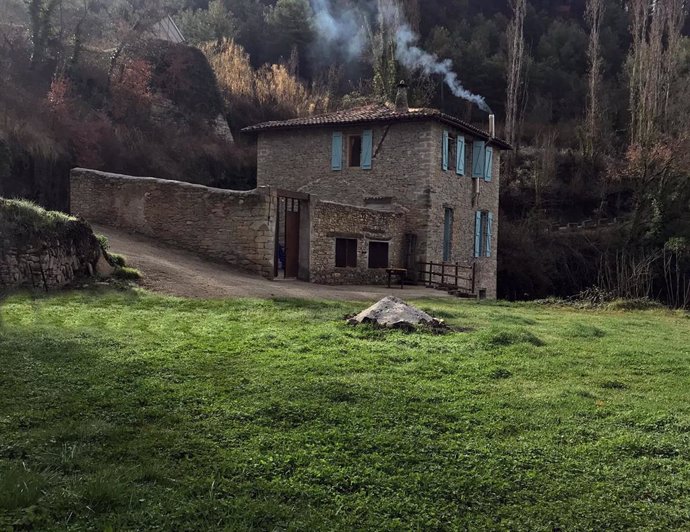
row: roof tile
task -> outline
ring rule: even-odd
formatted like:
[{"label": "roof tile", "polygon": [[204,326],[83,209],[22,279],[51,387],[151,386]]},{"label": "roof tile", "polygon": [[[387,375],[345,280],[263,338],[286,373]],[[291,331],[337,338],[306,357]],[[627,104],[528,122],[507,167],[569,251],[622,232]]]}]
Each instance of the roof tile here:
[{"label": "roof tile", "polygon": [[[374,122],[396,122],[426,120],[436,120],[465,131],[473,135],[489,140],[491,137],[489,133],[455,117],[446,114],[436,109],[426,108],[412,108],[405,113],[383,104],[372,104],[366,106],[338,111],[309,117],[291,119],[287,120],[266,122],[245,128],[241,132],[248,133],[257,133],[269,130],[279,130],[336,125],[350,125]],[[508,142],[494,137],[493,142],[502,149],[512,149]]]}]

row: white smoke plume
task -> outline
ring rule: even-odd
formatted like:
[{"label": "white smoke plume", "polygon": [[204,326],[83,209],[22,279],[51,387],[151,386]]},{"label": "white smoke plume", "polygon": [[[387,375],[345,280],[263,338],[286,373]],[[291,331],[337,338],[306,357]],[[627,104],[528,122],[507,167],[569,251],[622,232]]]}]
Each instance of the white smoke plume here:
[{"label": "white smoke plume", "polygon": [[[447,85],[455,96],[474,103],[483,111],[492,113],[484,97],[474,94],[463,87],[450,59],[441,60],[438,56],[422,49],[419,45],[419,37],[405,20],[400,7],[395,1],[379,2],[382,11],[378,13],[380,24],[384,24],[394,31],[396,43],[396,58],[401,65],[412,71],[420,71],[428,75],[441,75]],[[347,59],[352,60],[360,58],[367,45],[367,35],[362,23],[362,14],[352,9],[336,8],[332,0],[310,0],[315,16],[315,27],[323,46],[346,51]],[[369,0],[364,10],[370,13],[376,13],[375,1]]]},{"label": "white smoke plume", "polygon": [[[332,4],[332,0],[311,0],[312,8],[314,12],[314,22],[317,33],[321,41],[318,45],[331,50],[337,49],[340,54],[344,53],[347,59],[351,61],[360,58],[366,46],[366,34],[362,19],[354,9],[338,9]],[[323,47],[321,52],[326,52]]]},{"label": "white smoke plume", "polygon": [[441,60],[437,55],[427,52],[417,45],[419,38],[407,24],[401,24],[396,31],[396,59],[408,69],[421,71],[428,75],[436,74],[443,76],[445,83],[456,97],[475,103],[481,110],[490,114],[493,113],[483,97],[475,94],[464,88],[453,68],[453,62],[449,59]]}]

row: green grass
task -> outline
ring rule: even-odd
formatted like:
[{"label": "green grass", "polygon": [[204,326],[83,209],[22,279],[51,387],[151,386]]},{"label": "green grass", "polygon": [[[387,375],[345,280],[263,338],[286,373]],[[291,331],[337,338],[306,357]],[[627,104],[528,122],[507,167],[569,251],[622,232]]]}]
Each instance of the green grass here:
[{"label": "green grass", "polygon": [[5,236],[11,237],[15,234],[23,233],[38,234],[42,233],[51,234],[59,231],[68,223],[77,219],[60,212],[54,211],[47,211],[41,207],[34,203],[26,200],[12,200],[0,198],[0,234],[5,233]]},{"label": "green grass", "polygon": [[453,300],[423,302],[421,306],[467,332],[445,335],[411,334],[345,326],[341,317],[361,309],[358,304],[290,300],[209,302],[169,299],[131,292],[12,298],[4,304],[0,348],[0,530],[10,525],[41,530],[93,529],[232,530],[446,530],[451,529],[558,530],[688,529],[690,522],[690,322],[686,315],[658,310],[639,312],[589,311],[528,305],[459,303]]}]

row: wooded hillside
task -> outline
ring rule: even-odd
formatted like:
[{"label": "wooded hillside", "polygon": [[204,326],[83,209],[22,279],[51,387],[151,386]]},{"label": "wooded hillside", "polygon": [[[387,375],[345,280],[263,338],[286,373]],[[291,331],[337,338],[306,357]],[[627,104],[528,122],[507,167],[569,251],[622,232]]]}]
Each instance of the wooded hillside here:
[{"label": "wooded hillside", "polygon": [[[232,188],[253,187],[253,147],[237,133],[242,127],[260,121],[308,114],[392,98],[397,82],[404,77],[412,86],[411,104],[436,107],[486,127],[486,103],[498,116],[499,132],[516,146],[503,171],[499,286],[504,297],[525,298],[572,295],[595,285],[603,296],[660,298],[677,307],[690,303],[690,196],[689,161],[690,105],[690,27],[685,0],[277,0],[0,0],[0,194],[26,196],[53,208],[65,208],[68,169],[76,165],[111,171],[192,181]],[[170,14],[192,46],[152,41],[160,19]],[[230,143],[221,123],[228,123],[237,142]]]}]

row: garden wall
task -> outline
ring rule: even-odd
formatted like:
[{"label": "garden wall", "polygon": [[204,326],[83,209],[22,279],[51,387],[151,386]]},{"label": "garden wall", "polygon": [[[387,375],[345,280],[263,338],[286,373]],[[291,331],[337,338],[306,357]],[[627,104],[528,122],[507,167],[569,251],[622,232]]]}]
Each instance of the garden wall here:
[{"label": "garden wall", "polygon": [[110,226],[152,237],[172,245],[272,278],[274,257],[275,199],[266,188],[245,192],[216,189],[192,184],[146,177],[135,177],[75,168],[71,174],[71,211],[91,222]]}]

